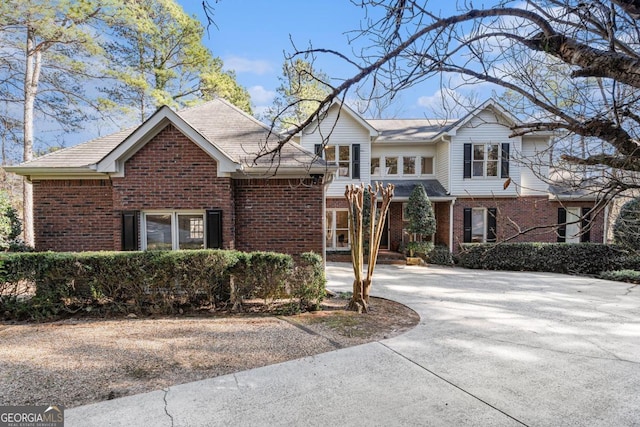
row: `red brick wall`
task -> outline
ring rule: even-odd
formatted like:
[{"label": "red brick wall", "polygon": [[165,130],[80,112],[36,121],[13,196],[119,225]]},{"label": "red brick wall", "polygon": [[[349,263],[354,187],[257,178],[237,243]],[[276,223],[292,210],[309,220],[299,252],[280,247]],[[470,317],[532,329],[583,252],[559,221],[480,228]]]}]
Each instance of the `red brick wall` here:
[{"label": "red brick wall", "polygon": [[113,232],[112,228],[113,220],[112,187],[108,180],[48,180],[48,181],[33,181],[34,220],[35,248],[40,251],[52,250],[57,251],[91,251],[113,249]]},{"label": "red brick wall", "polygon": [[272,179],[261,179],[259,180],[235,180],[235,186],[237,245],[237,249],[245,251],[264,250],[295,254],[311,251],[322,254],[324,237],[322,211],[323,188],[321,184],[313,185],[309,179],[302,183],[298,180]]},{"label": "red brick wall", "polygon": [[[223,237],[223,248],[235,248],[235,220],[233,198],[233,183],[231,178],[217,178],[217,162],[173,126],[169,125],[130,158],[125,164],[125,176],[121,178],[113,178],[113,207],[115,211],[163,209],[174,210],[195,210],[222,209]],[[114,249],[121,249],[121,217],[116,214],[113,226],[114,240]]]},{"label": "red brick wall", "polygon": [[[448,245],[449,237],[449,202],[432,202],[432,205],[437,224],[436,233],[434,240],[436,244]],[[391,204],[389,212],[390,212],[390,234],[393,249],[394,247],[393,242],[402,242],[402,229],[408,227],[408,221],[402,221],[402,206],[404,202],[396,202]]]},{"label": "red brick wall", "polygon": [[449,243],[450,233],[450,202],[435,202],[432,203],[437,223],[435,239],[436,244],[444,245],[448,247]]},{"label": "red brick wall", "polygon": [[[561,203],[549,200],[548,197],[522,197],[511,199],[457,199],[454,208],[454,250],[458,250],[463,240],[463,208],[485,207],[490,208],[497,208],[497,240],[501,241],[516,235],[510,242],[557,242],[556,230],[553,226],[558,222],[558,207],[592,207],[594,202],[565,202]],[[592,227],[590,233],[590,242],[602,243],[604,227],[603,214],[592,217]],[[538,229],[534,229],[524,234],[518,235],[520,230],[527,230],[528,228],[546,226]]]}]

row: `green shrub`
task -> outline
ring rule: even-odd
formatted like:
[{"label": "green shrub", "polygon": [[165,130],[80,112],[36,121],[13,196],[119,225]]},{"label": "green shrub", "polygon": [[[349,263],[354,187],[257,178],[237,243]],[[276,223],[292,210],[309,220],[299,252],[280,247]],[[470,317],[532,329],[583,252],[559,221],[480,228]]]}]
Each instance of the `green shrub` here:
[{"label": "green shrub", "polygon": [[425,242],[411,241],[406,243],[404,250],[405,256],[418,256],[426,259],[429,253],[433,250],[434,246],[433,242]]},{"label": "green shrub", "polygon": [[634,198],[623,205],[615,222],[613,227],[614,241],[617,244],[629,249],[636,251],[640,251],[640,198]]},{"label": "green shrub", "polygon": [[[295,298],[296,311],[317,307],[324,296],[325,277],[322,258],[314,253],[303,254],[295,268],[291,255],[263,252],[247,253],[223,250],[185,250],[179,251],[65,253],[44,252],[36,253],[3,253],[0,258],[0,312],[12,318],[44,320],[80,312],[91,312],[97,314],[171,314],[183,308],[211,308],[247,298]],[[232,296],[231,288],[232,276],[236,285]]]},{"label": "green shrub", "polygon": [[238,301],[243,299],[260,298],[265,300],[279,298],[287,295],[286,283],[293,269],[293,258],[289,255],[271,252],[253,252],[251,253],[244,253],[239,256],[239,260],[233,269],[234,282],[235,286],[233,300]]},{"label": "green shrub", "polygon": [[428,253],[428,262],[432,264],[439,265],[444,265],[448,266],[453,265],[454,261],[451,253],[448,247],[443,245],[437,245]]},{"label": "green shrub", "polygon": [[625,269],[621,270],[607,271],[601,272],[599,277],[606,280],[625,282],[637,284],[640,283],[640,271]]},{"label": "green shrub", "polygon": [[501,244],[483,244],[465,245],[462,252],[458,256],[460,266],[468,268],[496,270],[529,271],[540,271],[575,274],[596,275],[603,271],[618,269],[631,261],[628,252],[618,246],[589,243],[572,244],[562,243],[505,243]]},{"label": "green shrub", "polygon": [[298,301],[297,311],[304,311],[309,310],[314,311],[318,309],[321,302],[326,295],[326,280],[323,261],[321,256],[312,252],[302,253],[289,282],[290,295]]}]

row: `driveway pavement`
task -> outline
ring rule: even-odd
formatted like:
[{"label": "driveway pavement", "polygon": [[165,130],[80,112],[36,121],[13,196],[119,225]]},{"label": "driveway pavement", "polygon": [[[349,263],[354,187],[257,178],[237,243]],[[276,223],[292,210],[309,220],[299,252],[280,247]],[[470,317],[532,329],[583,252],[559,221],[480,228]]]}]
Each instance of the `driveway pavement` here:
[{"label": "driveway pavement", "polygon": [[[377,266],[371,294],[402,302],[418,312],[422,320],[416,328],[395,338],[171,388],[67,410],[65,426],[214,426],[311,425],[334,426],[500,426],[504,425],[551,426],[640,426],[640,286],[587,278],[541,273],[493,272],[453,268],[389,266]],[[327,269],[330,289],[351,290],[352,273],[349,264],[330,264]]]}]

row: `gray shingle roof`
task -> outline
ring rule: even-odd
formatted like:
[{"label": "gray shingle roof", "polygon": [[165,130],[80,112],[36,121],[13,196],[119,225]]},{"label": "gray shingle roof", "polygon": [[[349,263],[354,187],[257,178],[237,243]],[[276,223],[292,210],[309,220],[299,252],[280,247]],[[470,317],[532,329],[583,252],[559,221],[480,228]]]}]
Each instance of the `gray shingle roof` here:
[{"label": "gray shingle roof", "polygon": [[389,184],[393,184],[395,187],[394,194],[394,198],[409,198],[416,185],[422,184],[429,198],[447,198],[451,197],[447,194],[446,190],[437,179],[431,179],[427,180],[386,180],[382,182],[385,187]]},{"label": "gray shingle roof", "polygon": [[[270,134],[268,127],[224,100],[218,99],[196,106],[175,112],[181,118],[211,143],[216,146],[234,162],[248,166],[259,166],[266,167],[271,164],[271,157],[265,157],[254,163],[255,155],[276,146],[279,139],[278,134]],[[137,129],[130,128],[104,137],[97,138],[81,144],[51,153],[22,164],[17,168],[87,168],[99,162],[104,158]],[[291,142],[285,145],[276,159],[280,168],[307,168],[312,165],[317,166],[326,166],[325,162],[310,152]]]},{"label": "gray shingle roof", "polygon": [[437,135],[450,129],[458,120],[416,119],[369,119],[368,122],[379,131],[379,136],[376,142],[407,142],[426,141],[430,140]]}]

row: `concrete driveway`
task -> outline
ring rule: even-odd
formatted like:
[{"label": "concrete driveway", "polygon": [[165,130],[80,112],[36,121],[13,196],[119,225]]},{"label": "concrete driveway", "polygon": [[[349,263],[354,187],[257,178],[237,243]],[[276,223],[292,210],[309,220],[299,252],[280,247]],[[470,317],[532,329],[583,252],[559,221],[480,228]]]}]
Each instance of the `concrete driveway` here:
[{"label": "concrete driveway", "polygon": [[[503,425],[552,426],[640,426],[640,286],[601,280],[544,273],[499,272],[433,267],[377,266],[372,294],[400,301],[418,312],[422,320],[416,328],[395,338],[217,378],[178,386],[165,390],[67,410],[66,426],[119,425],[173,425],[177,426],[248,425],[486,426]],[[352,274],[349,264],[331,264],[327,269],[330,289],[350,290]]]}]

